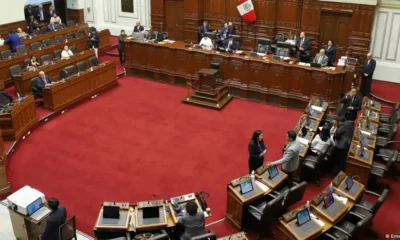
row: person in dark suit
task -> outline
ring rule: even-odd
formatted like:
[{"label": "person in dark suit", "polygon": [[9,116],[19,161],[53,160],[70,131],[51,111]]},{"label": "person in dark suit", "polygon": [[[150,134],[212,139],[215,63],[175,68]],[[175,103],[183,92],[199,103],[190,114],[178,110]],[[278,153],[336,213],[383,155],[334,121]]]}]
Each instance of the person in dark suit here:
[{"label": "person in dark suit", "polygon": [[39,9],[36,13],[35,15],[39,22],[45,22],[47,15],[46,11],[44,10],[42,5],[39,5]]},{"label": "person in dark suit", "polygon": [[336,57],[336,48],[333,44],[333,42],[334,41],[330,40],[329,39],[327,47],[325,49],[325,53],[328,58],[328,66],[332,66],[335,61]]},{"label": "person in dark suit", "polygon": [[305,37],[305,33],[303,32],[300,33],[300,38],[297,38],[296,41],[296,47],[297,51],[296,54],[297,60],[298,62],[302,62],[303,58],[311,56],[310,55],[310,43],[309,39]]},{"label": "person in dark suit", "polygon": [[336,160],[335,164],[337,168],[336,172],[341,170],[344,171],[346,163],[348,153],[352,139],[353,135],[354,127],[354,123],[350,121],[346,121],[346,118],[343,116],[339,116],[339,125],[335,133],[334,138],[336,149]]},{"label": "person in dark suit", "polygon": [[205,217],[203,212],[198,212],[198,208],[196,203],[193,201],[188,201],[185,207],[187,213],[180,218],[179,219],[178,223],[179,225],[184,227],[184,231],[181,237],[179,238],[182,240],[188,240],[193,238],[194,237],[205,234],[206,233],[205,226]]},{"label": "person in dark suit", "polygon": [[261,131],[260,130],[256,130],[253,134],[252,138],[249,143],[248,145],[249,159],[248,158],[249,173],[256,170],[258,168],[263,165],[264,161],[264,156],[267,152],[267,150],[264,144],[263,139],[263,135]]},{"label": "person in dark suit", "polygon": [[362,82],[360,87],[360,91],[363,96],[365,96],[370,97],[371,93],[371,86],[373,74],[376,66],[376,62],[373,58],[372,60],[372,54],[370,51],[367,55],[367,59],[365,61],[364,59],[362,70]]},{"label": "person in dark suit", "polygon": [[216,41],[217,46],[223,46],[227,43],[229,38],[229,34],[228,23],[225,23],[224,26],[224,28],[222,28],[221,32],[218,39]]},{"label": "person in dark suit", "polygon": [[46,76],[44,72],[42,71],[40,71],[39,74],[38,79],[37,77],[36,85],[38,92],[39,95],[42,96],[42,91],[45,86],[48,86],[52,84],[52,79],[50,77]]},{"label": "person in dark suit", "polygon": [[96,29],[97,28],[94,28],[93,26],[91,34],[90,32],[89,35],[89,39],[91,48],[93,48],[95,52],[96,58],[98,58],[98,53],[100,38],[98,33]]},{"label": "person in dark suit", "polygon": [[202,26],[199,27],[198,31],[199,37],[199,41],[203,38],[205,33],[208,32],[210,32],[211,31],[207,21],[204,21]]},{"label": "person in dark suit", "polygon": [[12,52],[16,52],[16,47],[21,46],[19,45],[24,45],[19,37],[14,31],[10,30],[9,31],[9,35],[7,39],[5,40],[4,44],[9,44],[11,46]]},{"label": "person in dark suit", "polygon": [[35,20],[34,22],[30,22],[28,25],[28,33],[31,34],[35,31],[34,30],[38,29],[38,22]]},{"label": "person in dark suit", "polygon": [[236,31],[235,26],[232,22],[228,22],[228,30],[230,35],[235,34]]},{"label": "person in dark suit", "polygon": [[46,226],[43,232],[40,237],[41,240],[54,240],[59,239],[59,227],[65,223],[66,221],[67,213],[66,208],[62,206],[60,208],[59,206],[59,202],[58,200],[54,198],[50,198],[49,200],[48,198],[48,204],[49,208],[53,211],[49,214],[47,221]]},{"label": "person in dark suit", "polygon": [[140,21],[137,21],[135,26],[133,32],[143,32],[144,31],[144,27],[140,25]]},{"label": "person in dark suit", "polygon": [[49,22],[52,16],[54,15],[55,11],[52,6],[49,6],[49,10],[47,11],[46,12],[47,16],[46,14],[46,20],[44,21]]},{"label": "person in dark suit", "polygon": [[234,51],[238,50],[238,46],[239,47],[237,42],[233,41],[233,37],[229,37],[229,39],[227,43],[226,43],[224,47],[225,47],[226,51]]},{"label": "person in dark suit", "polygon": [[360,109],[361,111],[362,102],[361,97],[357,95],[357,90],[354,88],[352,88],[351,91],[341,98],[340,103],[343,103],[343,106],[339,114],[339,116],[343,116],[346,120],[350,121],[354,121],[357,117],[357,113]]},{"label": "person in dark suit", "polygon": [[126,38],[125,31],[123,30],[121,30],[121,32],[118,38],[119,42],[118,43],[118,48],[120,63],[123,64],[124,64],[123,54],[124,48],[124,42],[125,36]]},{"label": "person in dark suit", "polygon": [[25,18],[28,22],[29,20],[31,15],[35,15],[34,11],[31,9],[31,5],[29,3],[25,9],[24,10]]},{"label": "person in dark suit", "polygon": [[164,40],[164,38],[163,34],[158,31],[158,29],[153,29],[152,41],[153,39],[155,43],[156,43],[160,42]]}]

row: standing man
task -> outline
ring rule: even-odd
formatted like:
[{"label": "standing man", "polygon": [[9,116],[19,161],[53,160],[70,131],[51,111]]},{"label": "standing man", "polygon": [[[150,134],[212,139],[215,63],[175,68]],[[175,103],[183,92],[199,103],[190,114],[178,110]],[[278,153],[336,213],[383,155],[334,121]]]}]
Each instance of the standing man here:
[{"label": "standing man", "polygon": [[373,58],[372,60],[372,54],[370,51],[367,55],[367,59],[363,61],[362,76],[362,81],[360,89],[361,94],[364,96],[370,97],[371,93],[371,86],[373,74],[376,66],[376,62]]},{"label": "standing man", "polygon": [[121,32],[118,38],[119,42],[118,43],[118,48],[120,63],[123,64],[124,64],[125,60],[123,58],[124,45],[124,41],[125,37],[126,37],[125,32],[124,30],[121,30]]},{"label": "standing man", "polygon": [[327,55],[328,59],[328,66],[332,66],[335,61],[336,57],[336,48],[333,44],[333,42],[334,41],[330,40],[329,39],[327,47],[325,49],[325,54]]},{"label": "standing man", "polygon": [[228,22],[228,30],[230,35],[233,34],[235,34],[236,30],[235,31],[235,26],[232,22]]},{"label": "standing man", "polygon": [[34,15],[34,11],[31,9],[31,5],[29,4],[28,4],[24,11],[25,17],[25,18],[28,22],[30,18],[30,16]]},{"label": "standing man", "polygon": [[349,121],[346,121],[345,117],[340,115],[339,120],[339,126],[336,131],[334,137],[335,144],[336,148],[336,162],[337,170],[340,171],[344,171],[346,164],[347,156],[353,136],[354,126],[353,122]]},{"label": "standing man", "polygon": [[100,38],[98,33],[97,32],[96,28],[92,27],[92,31],[89,35],[89,40],[91,45],[91,49],[92,48],[94,49],[96,58],[98,58],[98,54],[99,44]]},{"label": "standing man", "polygon": [[227,41],[228,43],[229,34],[228,23],[225,23],[224,26],[224,28],[222,28],[221,33],[219,37],[220,38],[216,40],[217,47],[218,46],[222,46],[226,45]]},{"label": "standing man", "polygon": [[323,49],[321,49],[319,53],[319,54],[315,55],[317,56],[315,57],[313,62],[319,64],[321,64],[321,66],[327,66],[328,64],[328,58],[325,54],[325,50]]},{"label": "standing man", "polygon": [[339,116],[343,116],[346,120],[350,121],[354,121],[357,117],[357,113],[360,109],[361,111],[362,102],[361,97],[357,95],[357,90],[353,87],[350,92],[349,92],[344,96],[342,98],[339,103],[343,103],[343,106],[339,114]]},{"label": "standing man", "polygon": [[58,200],[54,198],[50,198],[49,200],[48,198],[48,204],[49,208],[53,211],[49,214],[47,221],[45,229],[41,235],[40,238],[42,240],[52,240],[59,239],[59,229],[61,225],[65,223],[67,215],[66,208],[62,206],[63,207],[59,207],[59,202]]},{"label": "standing man", "polygon": [[41,5],[39,5],[39,11],[37,13],[37,18],[39,21],[40,22],[44,22],[47,16],[47,14],[43,8],[43,6]]},{"label": "standing man", "polygon": [[55,11],[52,6],[49,6],[49,11],[47,12],[46,10],[46,20],[44,21],[49,22],[52,16],[54,15]]},{"label": "standing man", "polygon": [[286,173],[288,176],[288,180],[287,180],[289,189],[292,185],[293,179],[293,174],[297,169],[299,166],[299,158],[300,146],[298,142],[296,140],[296,132],[292,130],[291,130],[287,132],[286,140],[288,140],[284,149],[283,158],[274,162],[270,163],[276,165],[281,165],[282,163],[282,171]]},{"label": "standing man", "polygon": [[207,21],[204,21],[202,26],[200,26],[198,31],[199,33],[199,39],[200,41],[203,37],[204,39],[204,35],[206,32],[210,32],[210,28]]},{"label": "standing man", "polygon": [[140,25],[140,21],[137,21],[135,26],[133,32],[143,32],[144,31],[144,27]]},{"label": "standing man", "polygon": [[297,54],[296,52],[297,57],[297,61],[300,62],[302,61],[302,58],[309,57],[310,55],[310,43],[309,39],[305,37],[305,33],[303,32],[300,33],[300,38],[297,38],[296,41]]}]

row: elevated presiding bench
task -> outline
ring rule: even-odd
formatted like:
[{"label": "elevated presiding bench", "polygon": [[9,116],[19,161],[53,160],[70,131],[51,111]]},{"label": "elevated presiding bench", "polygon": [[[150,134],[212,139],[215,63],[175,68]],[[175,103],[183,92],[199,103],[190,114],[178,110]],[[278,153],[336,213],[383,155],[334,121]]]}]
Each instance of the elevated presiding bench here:
[{"label": "elevated presiding bench", "polygon": [[87,62],[88,59],[95,56],[94,51],[92,50],[85,50],[87,51],[80,52],[70,57],[71,59],[61,60],[51,65],[44,66],[40,66],[36,71],[32,71],[24,72],[20,75],[14,75],[14,82],[17,91],[21,96],[25,96],[32,93],[31,79],[38,77],[39,71],[44,71],[48,76],[54,80],[59,80],[60,71],[66,67],[72,65],[76,65],[78,62],[85,61]]},{"label": "elevated presiding bench", "polygon": [[116,65],[114,61],[99,64],[98,66],[94,67],[92,72],[90,69],[86,71],[62,81],[57,82],[53,85],[48,86],[43,89],[43,100],[45,108],[55,111],[59,111],[83,99],[91,96],[104,90],[112,87],[117,84]]},{"label": "elevated presiding bench", "polygon": [[17,140],[23,136],[30,128],[36,124],[38,120],[36,114],[36,107],[33,96],[29,96],[25,98],[20,102],[14,102],[10,104],[12,108],[10,112],[6,113],[0,113],[0,127],[2,130],[2,135],[5,140]]},{"label": "elevated presiding bench", "polygon": [[329,103],[339,101],[341,93],[349,91],[354,77],[353,72],[347,72],[341,67],[337,67],[333,70],[329,68],[319,68],[297,65],[294,59],[288,59],[293,63],[273,59],[271,55],[263,56],[250,56],[249,51],[243,51],[244,55],[198,49],[179,41],[172,43],[157,44],[126,39],[124,43],[126,56],[125,67],[128,75],[138,75],[169,83],[175,83],[185,86],[193,80],[198,80],[198,69],[209,68],[211,63],[219,63],[220,77],[225,81],[230,80],[231,94],[238,97],[272,103],[284,106],[299,108],[304,108],[313,96],[319,96]]}]

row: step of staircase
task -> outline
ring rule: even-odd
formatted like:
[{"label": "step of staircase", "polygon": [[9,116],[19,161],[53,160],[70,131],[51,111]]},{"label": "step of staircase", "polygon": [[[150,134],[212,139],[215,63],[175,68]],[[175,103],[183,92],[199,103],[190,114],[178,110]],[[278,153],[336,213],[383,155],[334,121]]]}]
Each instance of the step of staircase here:
[{"label": "step of staircase", "polygon": [[230,94],[226,93],[223,95],[221,94],[222,98],[221,96],[219,104],[218,106],[216,99],[206,98],[199,98],[199,96],[194,93],[190,94],[189,97],[186,97],[182,99],[183,103],[195,105],[199,106],[206,107],[219,110],[223,109],[232,99],[233,98]]}]

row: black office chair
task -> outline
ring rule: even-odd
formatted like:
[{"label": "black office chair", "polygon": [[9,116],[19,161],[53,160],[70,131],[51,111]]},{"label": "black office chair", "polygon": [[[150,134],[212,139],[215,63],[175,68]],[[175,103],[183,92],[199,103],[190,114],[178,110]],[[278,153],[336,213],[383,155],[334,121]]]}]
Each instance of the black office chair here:
[{"label": "black office chair", "polygon": [[216,240],[216,234],[212,231],[210,231],[206,233],[195,237],[190,238],[190,240]]},{"label": "black office chair", "polygon": [[[313,153],[307,154],[304,159],[303,164],[304,170],[305,175],[310,176],[316,184],[318,187],[320,184],[320,179],[322,174],[321,171],[321,166],[325,158],[328,148],[326,148],[325,151],[321,152],[320,154],[316,155]],[[329,137],[327,141],[330,141]]]},{"label": "black office chair", "polygon": [[24,60],[24,69],[28,67],[30,63],[30,58],[28,58]]},{"label": "black office chair", "polygon": [[21,45],[16,47],[16,51],[18,55],[23,55],[28,54],[28,50],[25,45]]},{"label": "black office chair", "polygon": [[79,30],[78,31],[77,36],[80,37],[87,35],[86,31],[83,29]]},{"label": "black office chair", "polygon": [[1,52],[1,55],[2,59],[7,59],[11,56],[13,56],[12,52],[10,51],[12,50],[5,50]]},{"label": "black office chair", "polygon": [[44,55],[40,57],[40,61],[42,65],[45,65],[47,61],[47,64],[51,63],[53,60],[53,59],[49,54],[45,54],[47,55]]},{"label": "black office chair", "polygon": [[396,134],[398,129],[397,120],[395,117],[391,117],[388,123],[379,123],[378,128],[378,135],[389,139],[393,139]]},{"label": "black office chair", "polygon": [[69,76],[71,76],[78,73],[78,71],[75,65],[71,65],[66,67],[63,69],[67,71]]},{"label": "black office chair", "polygon": [[88,63],[87,65],[86,61],[82,61],[77,63],[77,67],[79,72],[83,72],[87,70],[88,68]]},{"label": "black office chair", "polygon": [[52,42],[51,39],[44,39],[42,42],[42,44],[46,45],[44,46],[50,46],[54,44]]},{"label": "black office chair", "polygon": [[33,36],[37,35],[35,36],[40,35],[42,34],[41,29],[38,28],[38,29],[33,30],[33,35],[31,36]]},{"label": "black office chair", "polygon": [[75,25],[75,22],[73,20],[69,20],[68,22],[67,20],[67,27],[70,27]]},{"label": "black office chair", "polygon": [[291,46],[290,43],[282,42],[283,41],[278,41],[277,43],[276,52],[275,54],[279,56],[288,57],[290,57],[291,50]]},{"label": "black office chair", "polygon": [[370,226],[372,221],[372,217],[371,216],[363,218],[361,218],[356,214],[352,213],[354,212],[349,212],[339,223],[334,225],[329,232],[332,235],[339,238],[341,237],[344,238],[355,239],[359,239],[359,238],[363,232],[367,230]]},{"label": "black office chair", "polygon": [[168,39],[169,35],[168,37],[168,32],[161,32],[159,33],[163,35],[163,39],[166,40],[164,39]]},{"label": "black office chair", "polygon": [[[380,113],[380,116],[379,121],[382,123],[387,123],[391,122],[391,119],[394,118],[395,118],[397,124],[399,122],[400,118],[400,113],[398,111],[400,107],[400,103],[394,103],[389,114],[385,113]],[[382,105],[382,108],[388,108],[386,107]]]},{"label": "black office chair", "polygon": [[273,192],[269,195],[274,197],[276,197],[275,198],[280,195],[284,195],[284,201],[282,210],[282,214],[285,213],[290,206],[302,200],[307,186],[307,182],[303,181],[302,183],[296,184],[287,191],[282,192],[284,193],[277,192]]},{"label": "black office chair", "polygon": [[220,68],[220,63],[211,63],[210,66],[211,69],[219,70]]},{"label": "black office chair", "polygon": [[73,54],[74,54],[78,53],[77,46],[75,45],[71,45],[73,46],[69,46],[71,47],[69,48]]},{"label": "black office chair", "polygon": [[30,47],[32,52],[33,51],[40,49],[42,44],[39,42],[33,42],[34,43],[31,43]]},{"label": "black office chair", "polygon": [[153,234],[153,236],[147,240],[168,240],[170,239],[169,236],[165,230],[163,229],[160,234]]},{"label": "black office chair", "polygon": [[57,36],[55,37],[55,41],[56,43],[60,43],[65,42],[64,36],[62,35]]},{"label": "black office chair", "polygon": [[55,58],[57,58],[61,59],[61,55],[62,51],[61,49],[57,49],[59,50],[55,50],[54,53]]},{"label": "black office chair", "polygon": [[31,86],[32,92],[35,98],[42,98],[42,94],[39,91],[37,87],[37,83],[38,79],[37,78],[33,78],[32,80],[31,78]]},{"label": "black office chair", "polygon": [[[382,163],[379,161],[373,161],[370,171],[371,174],[370,181],[369,185],[372,185],[374,187],[377,182],[378,179],[384,179],[386,178],[393,172],[392,169],[396,161],[392,158],[388,158],[388,156],[383,156],[379,154],[377,154],[374,156],[380,158],[385,157],[389,159],[385,162],[387,163]],[[395,176],[393,174],[392,177],[396,180],[397,180]],[[387,186],[386,184],[383,186]]]},{"label": "black office chair", "polygon": [[96,57],[92,57],[90,58],[89,59],[89,63],[91,67],[93,67],[98,66],[99,62],[97,58]]},{"label": "black office chair", "polygon": [[44,34],[48,32],[49,31],[47,26],[44,26],[40,28],[41,35],[42,34]]},{"label": "black office chair", "polygon": [[59,240],[70,240],[74,239],[77,240],[76,228],[75,221],[75,216],[74,214],[71,218],[62,225],[59,228]]},{"label": "black office chair", "polygon": [[[363,196],[355,205],[351,210],[351,212],[355,212],[354,213],[359,215],[362,217],[368,217],[371,215],[373,219],[374,217],[380,208],[387,198],[389,192],[389,188],[385,188],[380,195],[374,192],[367,190],[364,192]],[[372,195],[376,197],[377,197],[377,199],[375,203],[370,202],[364,199],[364,194]]]},{"label": "black office chair", "polygon": [[76,33],[75,32],[71,32],[67,34],[67,39],[75,39],[76,37]]},{"label": "black office chair", "polygon": [[281,41],[281,42],[285,41],[285,37],[283,33],[277,33],[275,37],[275,41],[276,43]]},{"label": "black office chair", "polygon": [[12,80],[14,80],[14,76],[16,75],[20,75],[23,71],[22,67],[19,65],[14,65],[10,67],[9,70]]},{"label": "black office chair", "polygon": [[271,52],[271,41],[270,39],[262,38],[257,38],[257,47],[252,51],[259,53],[263,53],[267,54]]},{"label": "black office chair", "polygon": [[285,194],[280,194],[274,198],[270,201],[265,201],[255,206],[249,205],[247,214],[256,222],[258,234],[257,235],[257,240],[261,239],[264,234],[268,233],[274,237],[275,237],[275,233],[273,233],[269,226],[277,219],[281,216],[283,209],[283,205]]},{"label": "black office chair", "polygon": [[63,68],[60,72],[60,79],[63,80],[68,79],[70,76],[68,72],[69,71],[67,71],[64,69]]}]

